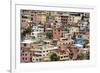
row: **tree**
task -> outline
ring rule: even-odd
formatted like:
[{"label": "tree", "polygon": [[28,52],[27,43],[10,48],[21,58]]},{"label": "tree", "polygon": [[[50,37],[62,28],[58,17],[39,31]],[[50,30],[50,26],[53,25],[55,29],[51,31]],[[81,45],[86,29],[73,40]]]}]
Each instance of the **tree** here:
[{"label": "tree", "polygon": [[29,26],[26,30],[26,34],[30,34],[32,31],[32,26]]},{"label": "tree", "polygon": [[29,26],[28,28],[24,30],[21,34],[21,38],[23,39],[26,35],[27,34],[31,34],[32,30],[32,27],[34,26]]},{"label": "tree", "polygon": [[59,61],[60,59],[60,58],[56,53],[52,53],[50,57],[50,60],[53,61]]},{"label": "tree", "polygon": [[84,54],[83,53],[79,53],[77,59],[79,60],[83,60],[84,58]]},{"label": "tree", "polygon": [[81,60],[89,60],[90,58],[90,52],[89,51],[85,53],[80,52],[78,55],[78,58],[76,59]]},{"label": "tree", "polygon": [[84,39],[84,44],[88,44],[89,42],[89,40],[88,39]]},{"label": "tree", "polygon": [[64,24],[63,29],[65,31],[69,31],[69,27],[68,24]]},{"label": "tree", "polygon": [[46,34],[47,38],[52,39],[53,35],[52,32],[46,32]]}]

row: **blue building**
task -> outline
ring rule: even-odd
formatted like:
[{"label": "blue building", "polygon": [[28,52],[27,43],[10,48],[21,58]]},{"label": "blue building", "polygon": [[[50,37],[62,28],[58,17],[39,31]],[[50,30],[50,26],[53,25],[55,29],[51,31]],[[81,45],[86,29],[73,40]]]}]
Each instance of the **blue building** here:
[{"label": "blue building", "polygon": [[80,37],[76,38],[74,44],[76,45],[83,46],[83,39],[81,35]]}]

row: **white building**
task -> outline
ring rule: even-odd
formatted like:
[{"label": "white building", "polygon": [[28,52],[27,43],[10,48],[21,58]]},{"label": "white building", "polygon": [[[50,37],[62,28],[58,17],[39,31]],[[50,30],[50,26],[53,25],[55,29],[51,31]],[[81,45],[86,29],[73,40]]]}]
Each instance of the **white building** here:
[{"label": "white building", "polygon": [[70,34],[71,34],[75,32],[79,32],[79,28],[77,27],[70,27],[70,32],[69,30]]},{"label": "white building", "polygon": [[80,30],[85,30],[88,25],[88,22],[86,21],[79,21],[81,22],[77,25],[80,27]]},{"label": "white building", "polygon": [[37,26],[33,26],[32,30],[34,31],[31,33],[31,36],[35,36],[33,37],[37,38],[39,33],[43,33],[44,32],[44,28],[43,25],[35,25]]},{"label": "white building", "polygon": [[42,57],[40,56],[33,56],[32,58],[32,62],[41,62],[42,61]]}]

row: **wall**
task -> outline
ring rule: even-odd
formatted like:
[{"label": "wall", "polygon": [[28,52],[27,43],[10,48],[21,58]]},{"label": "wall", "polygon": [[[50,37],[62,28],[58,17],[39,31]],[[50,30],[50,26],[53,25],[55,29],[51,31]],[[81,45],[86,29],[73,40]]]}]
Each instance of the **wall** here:
[{"label": "wall", "polygon": [[[1,43],[0,47],[1,51],[0,49],[0,59],[1,57],[0,62],[0,73],[8,73],[10,68],[9,69],[10,65],[9,62],[10,64],[10,14],[9,16],[10,12],[10,6],[9,8],[10,4],[10,0],[1,0],[0,3],[0,21],[1,19],[0,24],[0,34],[1,32],[0,39],[0,45]],[[81,73],[79,72],[84,73],[99,73],[100,65],[100,56],[99,58],[100,54],[99,52],[100,50],[99,45],[100,41],[99,43],[100,37],[100,32],[99,34],[100,29],[99,26],[100,26],[99,22],[100,20],[99,15],[100,17],[100,2],[99,2],[100,0],[33,0],[33,1],[38,3],[39,1],[39,3],[44,2],[46,3],[47,2],[53,3],[60,2],[58,3],[62,2],[72,4],[78,4],[82,5],[80,4],[89,5],[95,5],[97,7],[96,10],[96,16],[97,14],[96,21],[97,22],[96,25],[97,29],[96,27],[96,32],[97,36],[96,34],[97,41],[94,43],[97,43],[96,48],[97,46],[96,52],[97,50],[97,60],[96,64],[97,63],[96,67],[91,67],[89,68],[90,67],[82,68],[67,68],[66,70],[64,69],[63,71],[59,69],[60,70],[55,70],[49,71],[47,70],[42,73],[57,73],[55,72],[60,73],[67,73],[65,72],[70,73]],[[23,0],[19,0],[21,1]],[[31,0],[27,0],[29,1]],[[41,73],[40,71],[39,73]]]}]

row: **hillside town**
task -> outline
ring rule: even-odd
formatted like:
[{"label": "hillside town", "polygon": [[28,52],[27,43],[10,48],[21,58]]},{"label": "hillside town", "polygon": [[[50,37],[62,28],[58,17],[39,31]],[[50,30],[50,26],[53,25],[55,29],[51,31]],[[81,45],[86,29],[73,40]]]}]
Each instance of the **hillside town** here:
[{"label": "hillside town", "polygon": [[20,13],[20,27],[21,25],[20,32],[21,36],[20,49],[20,59],[21,63],[28,63],[43,62],[60,61],[70,61],[85,60],[89,60],[90,58],[90,38],[89,33],[90,35],[90,30],[89,25],[90,27],[90,20],[89,22],[90,17],[89,13],[85,12],[71,12],[65,11],[67,12],[61,11],[57,11],[33,10],[21,10]]}]

